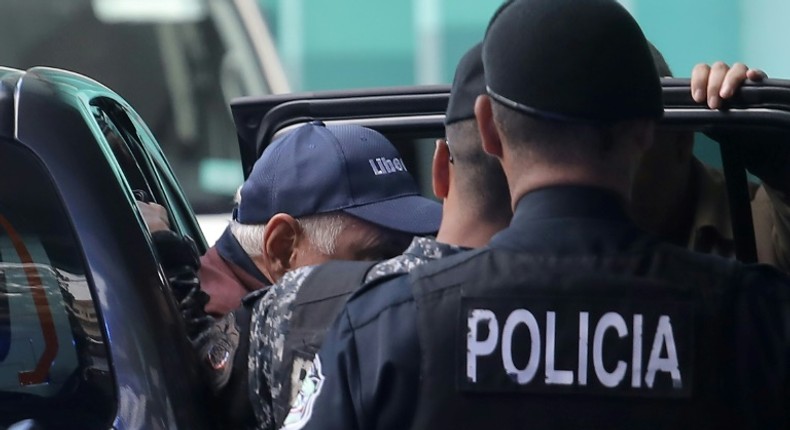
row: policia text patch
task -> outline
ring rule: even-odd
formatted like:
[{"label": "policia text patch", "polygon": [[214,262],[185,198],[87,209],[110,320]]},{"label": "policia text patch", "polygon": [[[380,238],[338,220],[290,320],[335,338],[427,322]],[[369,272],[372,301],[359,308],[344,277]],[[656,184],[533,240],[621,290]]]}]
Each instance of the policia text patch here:
[{"label": "policia text patch", "polygon": [[680,302],[643,302],[625,301],[601,302],[556,300],[542,298],[463,298],[458,344],[457,380],[461,391],[561,393],[580,393],[659,397],[688,397],[691,393],[693,350],[693,315],[691,305]]}]

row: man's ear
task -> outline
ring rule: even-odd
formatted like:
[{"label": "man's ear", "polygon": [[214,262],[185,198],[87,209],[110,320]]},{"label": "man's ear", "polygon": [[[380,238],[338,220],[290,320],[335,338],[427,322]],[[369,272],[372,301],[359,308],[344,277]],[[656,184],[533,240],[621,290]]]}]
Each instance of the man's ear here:
[{"label": "man's ear", "polygon": [[432,167],[432,183],[433,191],[437,198],[441,199],[445,199],[448,195],[450,183],[449,170],[449,157],[450,159],[448,144],[442,139],[438,139],[436,142],[436,146],[433,158]]},{"label": "man's ear", "polygon": [[501,159],[503,153],[502,148],[502,144],[499,133],[494,123],[491,101],[490,97],[486,95],[479,95],[476,99],[474,108],[475,116],[480,134],[483,150],[490,155]]},{"label": "man's ear", "polygon": [[291,267],[291,263],[301,230],[299,225],[295,218],[287,214],[282,213],[278,213],[267,222],[265,230],[263,251],[264,255],[264,263],[270,275],[276,283]]}]

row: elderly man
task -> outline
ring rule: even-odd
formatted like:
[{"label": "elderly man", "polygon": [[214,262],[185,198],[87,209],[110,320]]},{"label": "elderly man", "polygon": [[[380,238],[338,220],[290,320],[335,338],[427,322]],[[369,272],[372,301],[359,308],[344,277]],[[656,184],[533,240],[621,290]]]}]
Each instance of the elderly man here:
[{"label": "elderly man", "polygon": [[[226,421],[239,426],[253,423],[254,417],[249,406],[247,383],[247,356],[250,322],[256,327],[264,323],[263,314],[254,308],[267,290],[262,288],[263,280],[254,281],[249,274],[256,273],[263,279],[286,284],[304,272],[290,270],[317,265],[332,259],[359,260],[378,260],[391,257],[403,251],[414,235],[432,233],[437,230],[441,216],[441,205],[420,195],[418,187],[393,145],[377,131],[354,125],[326,126],[318,121],[299,127],[276,140],[264,151],[240,191],[240,201],[228,230],[217,245],[216,253],[203,258],[200,277],[203,288],[211,298],[205,310],[221,311],[227,315],[206,328],[201,324],[191,324],[199,333],[194,342],[199,355],[204,362],[217,397],[217,408]],[[182,301],[185,314],[196,313],[194,307]],[[230,265],[223,257],[229,252],[236,264]],[[241,297],[249,290],[255,290],[244,298],[242,307]]]},{"label": "elderly man", "polygon": [[[278,281],[287,271],[297,267],[321,263],[330,259],[375,259],[396,254],[404,248],[413,235],[431,233],[438,229],[441,209],[438,204],[420,196],[417,186],[394,147],[381,135],[371,130],[355,126],[326,126],[313,122],[290,132],[272,143],[264,152],[240,191],[240,201],[228,228],[215,245],[202,257],[199,275],[202,290],[211,296],[205,311],[218,317],[238,307],[245,295]],[[371,167],[371,159],[393,164],[391,171]]]},{"label": "elderly man", "polygon": [[474,101],[485,89],[481,56],[482,44],[477,44],[462,57],[456,70],[445,119],[446,138],[437,140],[432,167],[433,193],[444,202],[441,224],[437,237],[416,237],[404,254],[376,264],[333,262],[320,266],[308,266],[289,272],[259,303],[255,309],[250,351],[252,400],[258,422],[258,428],[273,429],[283,423],[294,398],[311,370],[313,353],[320,347],[324,332],[334,320],[348,296],[365,282],[407,272],[424,263],[458,253],[462,250],[483,246],[497,232],[507,226],[512,215],[506,179],[497,160],[483,152],[474,116]]}]

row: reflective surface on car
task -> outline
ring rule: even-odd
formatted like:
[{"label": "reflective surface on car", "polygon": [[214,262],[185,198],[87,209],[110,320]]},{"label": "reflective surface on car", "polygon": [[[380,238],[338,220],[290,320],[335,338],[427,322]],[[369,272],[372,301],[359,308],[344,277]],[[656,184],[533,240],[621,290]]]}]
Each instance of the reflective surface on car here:
[{"label": "reflective surface on car", "polygon": [[[258,15],[240,17],[239,4],[249,2],[217,0],[171,0],[130,2],[121,0],[11,0],[3,2],[4,12],[0,17],[0,36],[13,42],[0,45],[0,59],[3,65],[22,69],[44,65],[75,71],[97,80],[113,89],[133,105],[158,139],[189,199],[198,213],[231,212],[233,191],[242,182],[236,135],[228,107],[229,100],[241,95],[270,93],[270,88],[255,41],[248,32]],[[269,58],[267,63],[277,63],[276,59]]]},{"label": "reflective surface on car", "polygon": [[0,141],[0,167],[4,180],[0,182],[0,427],[31,418],[44,429],[71,428],[78,422],[80,428],[106,428],[113,415],[115,397],[104,334],[81,257],[82,253],[48,175],[34,155],[11,142]]}]

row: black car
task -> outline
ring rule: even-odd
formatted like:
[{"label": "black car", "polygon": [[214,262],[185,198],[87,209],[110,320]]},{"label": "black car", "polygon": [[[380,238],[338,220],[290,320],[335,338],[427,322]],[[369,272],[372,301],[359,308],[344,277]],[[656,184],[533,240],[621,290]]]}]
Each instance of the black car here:
[{"label": "black car", "polygon": [[[173,231],[194,238],[200,253],[207,249],[190,206],[150,130],[124,100],[99,83],[73,73],[47,68],[35,68],[25,71],[0,68],[0,324],[0,427],[31,428],[197,429],[222,428],[211,416],[208,394],[152,238],[135,204],[142,196],[167,207]],[[442,136],[449,86],[433,86],[303,94],[239,99],[232,105],[246,175],[273,136],[306,121],[352,122],[377,129],[392,139],[429,196],[430,160],[434,138]],[[754,142],[790,138],[790,81],[772,80],[759,85],[747,85],[726,112],[708,110],[690,100],[687,80],[665,80],[666,127],[687,128],[710,134],[726,131],[754,136]],[[723,158],[728,176],[739,258],[754,260],[754,249],[745,190],[746,175],[737,155],[740,143],[723,143]]]},{"label": "black car", "polygon": [[0,69],[0,308],[0,429],[26,419],[30,428],[130,429],[135,428],[210,428],[204,388],[179,315],[147,229],[137,209],[135,192],[169,208],[172,228],[195,239],[201,252],[206,250],[196,219],[157,143],[146,125],[125,101],[103,85],[77,74],[48,68],[35,68],[25,71]]}]

